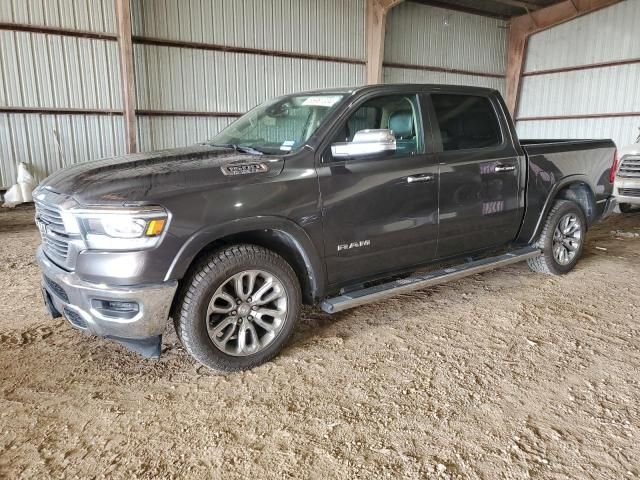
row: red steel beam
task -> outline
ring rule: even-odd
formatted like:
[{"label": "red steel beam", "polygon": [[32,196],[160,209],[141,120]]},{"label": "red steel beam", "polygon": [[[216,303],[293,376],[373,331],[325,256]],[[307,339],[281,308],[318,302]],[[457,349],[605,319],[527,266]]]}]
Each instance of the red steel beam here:
[{"label": "red steel beam", "polygon": [[394,62],[384,62],[383,66],[387,67],[419,70],[439,72],[459,74],[464,75],[497,78],[505,78],[505,75],[496,73],[476,71],[471,70],[457,69],[445,67],[430,66],[410,64],[406,64]]},{"label": "red steel beam", "polygon": [[117,39],[117,35],[105,32],[98,32],[66,28],[35,25],[18,24],[14,23],[0,22],[0,30],[9,31],[26,32],[30,33],[47,34],[83,38],[103,40],[116,41]]},{"label": "red steel beam", "polygon": [[640,58],[636,58],[630,59],[596,63],[549,69],[525,72],[521,73],[523,77],[530,76],[544,75],[584,70],[620,66],[640,63]]}]

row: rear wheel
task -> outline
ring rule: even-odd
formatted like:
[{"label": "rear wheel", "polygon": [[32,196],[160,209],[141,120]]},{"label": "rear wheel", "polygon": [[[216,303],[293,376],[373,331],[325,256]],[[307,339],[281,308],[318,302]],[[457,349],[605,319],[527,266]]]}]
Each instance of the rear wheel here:
[{"label": "rear wheel", "polygon": [[197,360],[206,366],[219,371],[234,371],[252,368],[273,358],[286,342],[292,332],[300,311],[301,297],[300,287],[294,271],[282,257],[264,248],[251,245],[238,245],[217,252],[202,260],[196,268],[185,290],[176,320],[176,329],[185,349]]},{"label": "rear wheel", "polygon": [[533,259],[528,260],[528,264],[531,270],[542,273],[556,275],[565,274],[574,268],[583,252],[586,230],[586,219],[581,207],[572,201],[564,200],[557,200],[548,215],[540,237],[534,246],[542,250],[542,255]]}]

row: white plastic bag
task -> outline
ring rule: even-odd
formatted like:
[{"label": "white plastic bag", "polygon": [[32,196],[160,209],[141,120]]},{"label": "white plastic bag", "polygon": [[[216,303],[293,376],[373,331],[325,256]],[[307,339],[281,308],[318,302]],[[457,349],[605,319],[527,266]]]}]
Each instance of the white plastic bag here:
[{"label": "white plastic bag", "polygon": [[33,202],[32,193],[35,181],[33,177],[28,170],[26,163],[20,161],[18,168],[17,179],[18,183],[13,185],[6,193],[4,198],[5,200],[3,207],[12,208],[21,203],[26,202]]},{"label": "white plastic bag", "polygon": [[22,197],[22,202],[33,202],[32,192],[34,187],[33,186],[32,182],[19,182],[18,185],[20,189]]},{"label": "white plastic bag", "polygon": [[26,183],[33,184],[34,180],[33,176],[30,173],[27,168],[27,167],[26,163],[22,162],[20,162],[18,166],[17,182],[20,183]]},{"label": "white plastic bag", "polygon": [[5,194],[4,197],[5,203],[4,201],[3,207],[12,208],[19,204],[23,202],[22,192],[20,187],[18,184],[14,184]]}]

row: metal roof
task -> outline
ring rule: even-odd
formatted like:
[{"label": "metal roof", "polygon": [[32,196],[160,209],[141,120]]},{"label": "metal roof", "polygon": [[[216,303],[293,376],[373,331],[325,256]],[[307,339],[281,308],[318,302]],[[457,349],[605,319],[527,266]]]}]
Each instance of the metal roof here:
[{"label": "metal roof", "polygon": [[557,3],[561,3],[564,0],[412,0],[413,2],[428,5],[457,10],[469,13],[505,19],[526,14]]}]

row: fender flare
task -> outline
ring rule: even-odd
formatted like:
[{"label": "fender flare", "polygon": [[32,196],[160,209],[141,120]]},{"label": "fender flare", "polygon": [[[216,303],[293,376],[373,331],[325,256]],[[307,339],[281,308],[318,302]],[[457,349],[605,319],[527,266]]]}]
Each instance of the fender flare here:
[{"label": "fender flare", "polygon": [[[596,202],[595,190],[593,184],[587,176],[582,174],[573,174],[565,177],[558,181],[549,192],[546,199],[532,234],[529,240],[530,243],[535,239],[542,229],[543,223],[552,207],[555,200],[557,199],[559,192],[568,187],[575,184],[585,184],[589,189],[593,197],[594,202]],[[585,212],[585,216],[587,216],[587,212]]]},{"label": "fender flare", "polygon": [[268,230],[276,232],[284,236],[302,259],[307,271],[310,290],[313,298],[318,298],[323,295],[326,284],[326,276],[324,265],[318,252],[307,232],[296,223],[286,218],[273,216],[261,216],[238,219],[220,224],[207,226],[193,233],[180,249],[171,264],[165,277],[165,281],[182,279],[197,255],[208,245],[216,241],[232,235],[253,231]]}]

